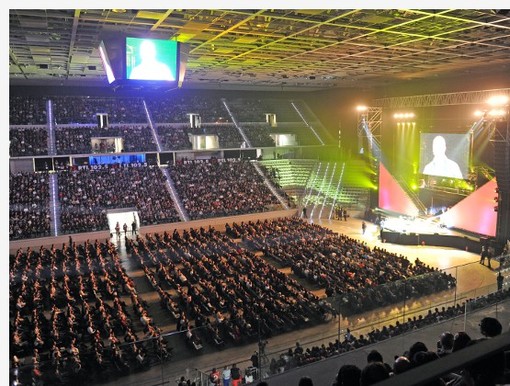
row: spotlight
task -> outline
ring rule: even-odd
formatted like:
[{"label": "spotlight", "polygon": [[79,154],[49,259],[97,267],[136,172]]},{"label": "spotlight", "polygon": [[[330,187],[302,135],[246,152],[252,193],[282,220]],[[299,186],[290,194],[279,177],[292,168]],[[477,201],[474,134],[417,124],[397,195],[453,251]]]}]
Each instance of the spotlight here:
[{"label": "spotlight", "polygon": [[503,109],[494,109],[488,112],[489,116],[494,117],[502,117],[506,115],[506,111]]},{"label": "spotlight", "polygon": [[411,112],[398,112],[393,115],[394,119],[404,121],[410,122],[414,117],[415,119],[415,114]]},{"label": "spotlight", "polygon": [[358,112],[362,112],[367,111],[368,107],[363,105],[360,105],[356,107],[356,109]]},{"label": "spotlight", "polygon": [[507,105],[509,101],[509,97],[505,95],[497,95],[492,97],[487,100],[487,103],[492,106],[503,106]]}]

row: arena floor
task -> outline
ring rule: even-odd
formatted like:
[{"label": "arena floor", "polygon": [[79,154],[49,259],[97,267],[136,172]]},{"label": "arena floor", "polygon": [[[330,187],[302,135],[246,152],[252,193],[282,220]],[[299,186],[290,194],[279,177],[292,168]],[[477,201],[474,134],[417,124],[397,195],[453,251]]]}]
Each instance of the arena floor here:
[{"label": "arena floor", "polygon": [[[378,228],[373,224],[367,223],[367,230],[362,234],[362,220],[351,217],[348,221],[328,220],[313,220],[315,222],[338,232],[367,243],[371,247],[376,246],[407,257],[413,262],[417,258],[429,265],[446,270],[457,278],[457,289],[400,304],[378,309],[352,317],[343,317],[334,319],[327,323],[272,337],[267,344],[266,353],[274,353],[275,356],[293,346],[298,340],[303,347],[335,341],[339,330],[344,332],[347,327],[356,335],[367,332],[373,328],[393,323],[397,320],[405,320],[413,315],[424,314],[430,309],[443,305],[447,306],[452,304],[454,300],[460,301],[495,291],[498,262],[493,262],[492,269],[480,264],[478,254],[448,248],[428,246],[407,246],[383,243],[378,238]],[[130,375],[108,383],[108,385],[148,385],[169,380],[171,384],[182,375],[188,375],[197,369],[206,372],[215,367],[221,368],[236,362],[242,370],[250,365],[249,357],[258,349],[257,342],[243,346],[227,348],[220,351],[205,351],[192,357],[175,357],[163,366],[156,367],[142,373]],[[125,251],[124,240],[119,240],[118,245],[119,251],[128,271],[134,276],[137,287],[146,281],[141,270],[137,270]],[[145,294],[141,291],[145,300],[151,303],[156,301],[157,294],[151,291]],[[171,331],[175,329],[175,324],[161,325],[163,331]],[[313,291],[324,296],[323,291]],[[158,314],[153,317],[158,322]]]}]

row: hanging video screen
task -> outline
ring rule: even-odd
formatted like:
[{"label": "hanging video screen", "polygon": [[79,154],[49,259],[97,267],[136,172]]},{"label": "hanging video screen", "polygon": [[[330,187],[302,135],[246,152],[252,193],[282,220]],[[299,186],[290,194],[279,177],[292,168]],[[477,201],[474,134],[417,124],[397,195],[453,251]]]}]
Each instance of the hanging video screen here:
[{"label": "hanging video screen", "polygon": [[424,133],[421,133],[420,140],[420,173],[426,175],[460,179],[467,179],[468,173],[470,146],[470,134]]},{"label": "hanging video screen", "polygon": [[178,42],[167,40],[126,37],[126,79],[133,80],[170,81],[176,81],[178,78]]}]

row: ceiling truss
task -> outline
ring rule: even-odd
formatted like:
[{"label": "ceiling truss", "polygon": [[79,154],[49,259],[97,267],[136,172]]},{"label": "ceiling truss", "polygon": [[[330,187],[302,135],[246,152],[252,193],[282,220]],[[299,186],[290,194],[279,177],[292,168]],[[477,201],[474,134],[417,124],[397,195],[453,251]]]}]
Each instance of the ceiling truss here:
[{"label": "ceiling truss", "polygon": [[97,48],[103,35],[114,32],[165,39],[174,39],[190,47],[184,83],[198,87],[210,85],[237,86],[241,88],[260,87],[283,87],[313,90],[341,87],[381,86],[398,80],[421,79],[436,79],[454,74],[469,76],[490,71],[510,72],[510,18],[508,10],[399,10],[395,9],[371,10],[356,9],[352,10],[288,10],[154,9],[150,10],[120,9],[69,9],[9,9],[10,83],[37,81],[83,81],[99,85],[107,83]]}]

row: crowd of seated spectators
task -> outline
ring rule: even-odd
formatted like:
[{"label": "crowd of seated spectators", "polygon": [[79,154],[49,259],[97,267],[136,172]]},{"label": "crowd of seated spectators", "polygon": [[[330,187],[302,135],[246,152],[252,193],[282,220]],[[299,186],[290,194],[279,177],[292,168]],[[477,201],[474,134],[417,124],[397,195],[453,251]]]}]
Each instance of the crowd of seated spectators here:
[{"label": "crowd of seated spectators", "polygon": [[256,171],[249,161],[211,159],[207,160],[180,161],[169,168],[171,176],[183,204],[191,219],[195,219],[236,215],[241,214],[267,211],[271,209],[281,209],[281,204],[263,182],[262,178]]},{"label": "crowd of seated spectators", "polygon": [[46,129],[42,128],[27,127],[23,128],[9,129],[9,153],[11,157],[30,156],[44,155],[48,153],[48,133]]},{"label": "crowd of seated spectators", "polygon": [[294,134],[297,142],[300,146],[313,145],[319,145],[321,144],[319,140],[311,129],[303,123],[299,122],[300,123],[280,123],[276,129],[274,130],[282,134]]},{"label": "crowd of seated spectators", "polygon": [[107,209],[136,207],[139,212],[142,225],[176,222],[180,220],[166,186],[166,179],[159,167],[151,166],[143,166],[113,165],[99,170],[70,170],[59,172],[59,200],[62,207],[61,226],[62,232],[67,233],[83,232],[106,229],[108,228],[106,213]]},{"label": "crowd of seated spectators", "polygon": [[312,324],[326,321],[334,311],[330,306],[292,279],[250,252],[241,248],[227,236],[210,227],[183,231],[181,235],[177,232],[140,236],[135,240],[127,239],[127,249],[143,271],[152,288],[159,294],[161,307],[167,311],[170,318],[177,322],[177,331],[188,331],[185,337],[191,348],[199,351],[198,341],[201,345],[204,341],[216,347],[221,347],[227,342],[238,344],[256,340],[260,336],[266,337]]},{"label": "crowd of seated spectators", "polygon": [[[138,294],[133,281],[122,266],[115,246],[109,242],[105,244],[87,242],[78,245],[70,240],[69,244],[63,244],[62,249],[41,247],[38,252],[29,248],[25,252],[18,250],[9,260],[9,287],[11,380],[17,384],[49,385],[70,384],[88,384],[92,381],[104,380],[110,375],[123,375],[149,366],[151,360],[160,361],[171,357],[171,351],[148,312],[147,305]],[[130,299],[130,307],[124,299]],[[143,338],[156,338],[147,341]]]},{"label": "crowd of seated spectators", "polygon": [[326,289],[327,296],[334,296],[340,299],[343,313],[350,311],[355,313],[398,302],[407,297],[418,297],[454,287],[456,282],[453,277],[422,263],[418,258],[413,265],[407,258],[376,247],[372,249],[363,243],[315,224],[310,224],[298,218],[284,218],[270,221],[269,220],[237,224],[233,224],[226,232],[233,237],[241,237],[244,243],[253,250],[262,250],[265,256],[277,261],[283,266],[291,267],[292,272],[312,284]]},{"label": "crowd of seated spectators", "polygon": [[39,98],[35,97],[17,96],[9,96],[9,125],[34,125],[45,124],[47,123],[46,100],[44,97]]},{"label": "crowd of seated spectators", "polygon": [[49,236],[50,232],[49,199],[49,177],[46,172],[34,173],[21,172],[15,174],[9,173],[9,239],[20,239]]},{"label": "crowd of seated spectators", "polygon": [[157,131],[162,150],[167,150],[171,151],[176,150],[182,150],[191,149],[192,145],[189,139],[188,130],[183,127],[177,127],[158,125],[157,127]]},{"label": "crowd of seated spectators", "polygon": [[200,128],[188,129],[188,132],[195,135],[217,135],[219,143],[220,148],[240,148],[244,141],[238,129],[234,125],[216,124],[202,124]]},{"label": "crowd of seated spectators", "polygon": [[119,137],[123,138],[123,152],[132,152],[156,151],[157,147],[150,127],[143,125],[117,125],[106,128],[98,128],[97,126],[81,127],[56,127],[55,131],[55,135],[57,154],[85,154],[103,152],[114,152],[115,149],[105,149],[93,148],[91,142],[91,137]]},{"label": "crowd of seated spectators", "polygon": [[[460,331],[454,334],[449,331],[444,331],[439,337],[437,348],[428,348],[422,341],[417,341],[412,344],[402,353],[397,353],[389,365],[384,359],[380,352],[374,349],[367,354],[367,363],[363,368],[353,365],[342,365],[332,386],[359,386],[368,386],[396,376],[395,383],[399,375],[428,363],[437,361],[438,365],[443,358],[455,355],[466,348],[499,336],[503,331],[503,327],[497,318],[489,317],[483,317],[480,321],[480,338],[471,338],[465,331]],[[500,352],[462,367],[456,370],[442,375],[425,384],[435,386],[464,386],[468,385],[481,386],[494,386],[498,384],[507,384],[509,380],[508,376],[505,372],[505,360],[504,353]],[[508,293],[498,295],[499,299],[509,297]]]},{"label": "crowd of seated spectators", "polygon": [[230,122],[230,118],[228,112],[223,105],[220,99],[216,97],[209,97],[201,95],[187,95],[189,96],[152,98],[146,98],[147,106],[151,114],[152,120],[156,123],[182,123],[191,121],[187,114],[194,113],[199,114],[202,122],[206,123],[219,122]]},{"label": "crowd of seated spectators", "polygon": [[263,123],[259,124],[251,123],[253,124],[243,124],[242,129],[250,141],[252,147],[274,147],[275,143],[273,139],[270,135],[272,129],[267,123]]},{"label": "crowd of seated spectators", "polygon": [[[454,306],[436,308],[418,316],[410,317],[403,324],[396,320],[394,324],[385,325],[380,328],[374,328],[368,333],[357,336],[347,328],[341,339],[337,339],[326,343],[309,345],[302,345],[298,342],[292,347],[287,350],[282,350],[279,355],[269,354],[272,358],[269,363],[262,365],[261,370],[264,378],[287,371],[294,368],[306,365],[381,342],[385,340],[463,315],[465,311],[465,303]],[[417,365],[425,363],[425,359],[439,359],[468,346],[500,334],[503,328],[496,318],[485,317],[480,322],[480,333],[485,337],[473,341],[470,336],[461,330],[455,334],[446,331],[439,336],[437,348],[432,352],[421,342],[415,342],[403,354],[395,355],[393,366],[386,363],[380,353],[375,348],[367,353],[367,366],[377,361],[382,365],[375,366],[382,377],[379,381],[411,369]],[[459,386],[472,385],[494,385],[495,380],[503,380],[502,367],[504,363],[503,355],[496,355],[491,358],[460,372],[450,373],[442,377],[443,383],[435,381],[430,384]],[[373,384],[374,378],[370,383],[371,368],[364,370],[355,365],[343,364],[333,382],[331,386],[356,386]],[[477,298],[468,299],[470,312],[503,301],[510,298],[510,288]],[[247,374],[250,370],[259,371],[258,354],[253,354],[252,359],[252,365],[246,369]],[[271,377],[264,385],[272,384]],[[364,382],[359,383],[363,373]],[[474,383],[462,383],[462,381],[468,381]]]},{"label": "crowd of seated spectators", "polygon": [[96,113],[104,113],[108,114],[108,119],[110,123],[126,123],[130,124],[137,123],[146,123],[147,119],[141,98],[99,97],[93,97],[83,96],[77,97],[73,96],[60,97],[51,97],[53,104],[53,112],[55,120],[57,124],[69,124],[73,123],[90,124],[97,122]]},{"label": "crowd of seated spectators", "polygon": [[266,113],[274,113],[273,109],[261,99],[239,98],[227,100],[227,103],[232,113],[238,122],[266,122]]}]

